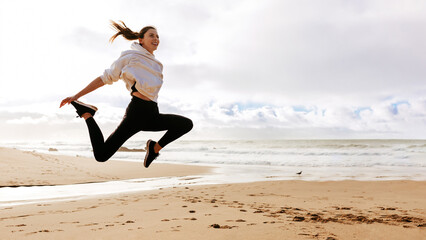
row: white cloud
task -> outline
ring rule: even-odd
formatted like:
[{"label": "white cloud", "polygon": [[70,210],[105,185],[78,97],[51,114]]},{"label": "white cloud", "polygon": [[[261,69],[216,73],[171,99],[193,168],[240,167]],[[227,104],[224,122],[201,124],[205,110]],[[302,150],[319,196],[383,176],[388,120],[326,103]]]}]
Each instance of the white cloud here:
[{"label": "white cloud", "polygon": [[7,119],[6,124],[12,125],[12,126],[16,124],[17,125],[27,124],[36,125],[49,122],[48,121],[48,119],[46,116],[42,116],[44,117],[38,118],[24,117],[18,119],[14,119],[8,120]]},{"label": "white cloud", "polygon": [[[234,138],[240,138],[244,136],[252,138],[334,138],[380,138],[384,137],[399,138],[422,138],[426,133],[426,98],[416,98],[402,101],[398,99],[390,99],[375,105],[365,107],[343,106],[339,104],[329,104],[325,106],[293,106],[284,104],[279,106],[267,105],[253,102],[249,103],[229,102],[183,102],[179,101],[162,103],[160,107],[161,112],[179,114],[192,118],[195,126],[190,138],[211,138],[215,139],[223,137]],[[51,103],[31,105],[32,111],[27,111],[25,106],[17,107],[12,112],[6,108],[1,108],[0,128],[7,130],[0,133],[2,139],[21,137],[35,138],[41,134],[46,137],[53,136],[61,140],[70,136],[78,135],[79,137],[87,135],[85,124],[81,119],[76,119],[73,106],[66,106],[61,109]],[[108,103],[98,103],[99,110],[95,118],[103,131],[106,137],[114,130],[121,120],[124,114],[124,107],[115,107]],[[15,127],[19,127],[21,132],[25,129],[29,130],[22,135],[9,131]]]}]

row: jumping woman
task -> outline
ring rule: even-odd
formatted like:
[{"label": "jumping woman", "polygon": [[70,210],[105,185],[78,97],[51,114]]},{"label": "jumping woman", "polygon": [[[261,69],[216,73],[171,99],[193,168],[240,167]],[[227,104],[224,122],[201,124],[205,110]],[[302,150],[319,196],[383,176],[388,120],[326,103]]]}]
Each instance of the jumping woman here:
[{"label": "jumping woman", "polygon": [[[105,162],[131,137],[140,131],[167,131],[158,142],[149,139],[146,144],[146,153],[143,165],[147,168],[158,156],[160,150],[170,143],[188,132],[192,129],[193,125],[191,120],[182,116],[170,114],[161,114],[158,109],[157,100],[159,91],[163,83],[162,66],[161,62],[156,59],[153,53],[157,49],[160,42],[156,28],[149,26],[142,28],[140,32],[134,32],[123,23],[119,24],[112,21],[112,25],[117,32],[110,39],[111,44],[118,36],[122,35],[126,40],[139,40],[131,43],[131,50],[123,51],[118,59],[112,64],[110,68],[105,70],[103,74],[95,79],[77,94],[66,98],[62,100],[60,107],[71,103],[76,109],[78,115],[85,120],[88,128],[91,142],[95,159],[100,162]],[[103,135],[94,118],[97,108],[94,106],[77,101],[79,98],[107,84],[112,84],[120,79],[123,80],[132,97],[121,122],[115,131],[104,141]]]}]

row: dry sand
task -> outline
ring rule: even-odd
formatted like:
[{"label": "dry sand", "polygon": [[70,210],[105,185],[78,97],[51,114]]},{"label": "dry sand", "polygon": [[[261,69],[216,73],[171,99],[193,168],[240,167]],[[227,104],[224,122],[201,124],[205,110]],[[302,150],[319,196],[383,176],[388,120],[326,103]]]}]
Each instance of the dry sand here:
[{"label": "dry sand", "polygon": [[[251,183],[181,187],[134,193],[110,195],[80,200],[34,204],[0,208],[0,239],[6,239],[426,239],[426,182],[402,181],[361,182],[357,181],[317,182],[292,181],[271,181]],[[19,173],[6,173],[20,180],[13,180],[20,184],[29,185],[26,179],[37,182],[37,173],[42,173],[41,169],[46,162],[43,158],[50,158],[62,161],[69,157],[43,155],[32,153],[19,153],[20,158],[14,160],[19,161],[27,157],[35,157],[39,162],[30,170],[22,168]],[[77,171],[71,178],[77,179],[78,172],[92,181],[97,177],[108,179],[123,177],[127,174],[112,171],[102,172],[98,169],[94,177],[85,171]],[[61,178],[52,173],[63,173],[63,164],[52,164],[50,177]],[[0,149],[0,162],[3,172],[9,172],[4,167],[4,156],[11,149]],[[69,168],[87,169],[86,162]],[[165,165],[161,171],[167,176],[176,166],[169,171]],[[205,173],[208,169],[200,168],[198,173]],[[185,173],[186,166],[181,166],[181,174]],[[4,175],[1,182],[7,182]],[[151,171],[151,167],[143,173]]]}]

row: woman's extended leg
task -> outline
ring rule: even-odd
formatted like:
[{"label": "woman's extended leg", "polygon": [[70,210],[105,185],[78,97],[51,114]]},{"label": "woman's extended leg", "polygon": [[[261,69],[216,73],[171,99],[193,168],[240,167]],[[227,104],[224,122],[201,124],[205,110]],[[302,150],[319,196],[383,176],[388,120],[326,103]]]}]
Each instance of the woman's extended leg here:
[{"label": "woman's extended leg", "polygon": [[125,117],[115,131],[111,134],[105,142],[101,131],[93,117],[91,117],[86,120],[93,149],[95,159],[99,162],[104,162],[108,160],[131,136],[138,132],[132,125],[126,117]]}]

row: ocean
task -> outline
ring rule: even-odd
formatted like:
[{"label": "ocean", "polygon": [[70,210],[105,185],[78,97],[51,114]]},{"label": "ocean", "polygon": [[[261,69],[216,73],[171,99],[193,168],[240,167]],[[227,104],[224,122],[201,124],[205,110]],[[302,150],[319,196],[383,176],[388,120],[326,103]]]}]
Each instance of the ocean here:
[{"label": "ocean", "polygon": [[[220,168],[224,171],[237,168],[252,172],[257,176],[262,175],[266,178],[296,179],[320,181],[325,180],[426,180],[426,140],[270,140],[264,141],[258,140],[206,141],[178,141],[167,146],[162,151],[160,156],[156,162],[178,164],[205,165]],[[77,156],[93,157],[90,142],[69,143],[63,142],[16,142],[14,143],[3,143],[2,146],[43,153]],[[144,152],[117,152],[110,160],[131,161],[138,161],[143,163]],[[141,150],[145,148],[145,141],[134,141],[130,140],[124,146],[128,148]],[[301,171],[301,175],[294,174]]]}]

